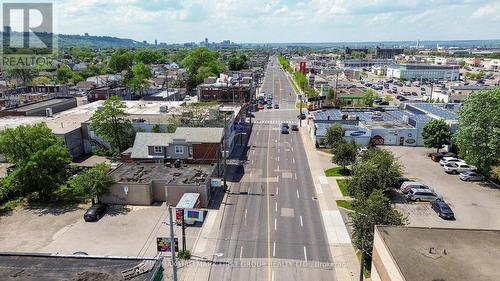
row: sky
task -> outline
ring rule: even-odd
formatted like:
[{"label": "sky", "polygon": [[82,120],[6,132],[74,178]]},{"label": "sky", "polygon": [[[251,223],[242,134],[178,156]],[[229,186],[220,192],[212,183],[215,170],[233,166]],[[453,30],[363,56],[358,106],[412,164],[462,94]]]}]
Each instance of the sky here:
[{"label": "sky", "polygon": [[208,38],[210,42],[219,42],[225,39],[242,43],[328,42],[424,40],[500,39],[500,0],[251,0],[54,0],[56,33],[102,35],[133,39],[171,43],[198,42]]}]

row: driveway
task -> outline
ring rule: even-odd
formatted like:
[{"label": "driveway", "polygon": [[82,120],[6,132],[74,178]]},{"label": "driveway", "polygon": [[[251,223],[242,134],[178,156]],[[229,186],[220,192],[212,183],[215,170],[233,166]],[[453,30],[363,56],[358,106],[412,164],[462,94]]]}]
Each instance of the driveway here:
[{"label": "driveway", "polygon": [[457,175],[450,175],[445,173],[439,163],[434,162],[425,155],[436,150],[418,147],[411,147],[387,146],[383,148],[393,152],[403,166],[404,175],[411,178],[415,178],[431,187],[438,193],[442,195],[444,200],[450,205],[454,212],[456,217],[456,221],[445,221],[437,217],[437,214],[431,209],[429,204],[395,204],[398,209],[409,216],[409,224],[412,226],[473,228],[496,229],[500,229],[500,216],[497,215],[500,211],[500,189],[485,183],[481,183],[465,182],[461,181]]},{"label": "driveway", "polygon": [[[85,222],[82,217],[88,205],[82,205],[68,210],[26,209],[17,209],[8,216],[0,217],[0,251],[31,252],[61,254],[71,254],[78,251],[82,251],[92,255],[133,256],[156,256],[156,237],[168,237],[169,227],[165,223],[168,219],[168,214],[165,204],[155,206],[111,206],[103,218],[97,222]],[[201,227],[191,226],[186,229],[187,244],[188,248],[192,248],[198,236]],[[175,235],[179,240],[179,246],[181,246],[181,228],[176,226]]]}]

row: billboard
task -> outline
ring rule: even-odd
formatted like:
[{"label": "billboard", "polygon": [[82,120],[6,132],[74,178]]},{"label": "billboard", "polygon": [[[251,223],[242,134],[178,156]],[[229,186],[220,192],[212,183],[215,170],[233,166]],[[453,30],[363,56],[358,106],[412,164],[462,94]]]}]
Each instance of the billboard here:
[{"label": "billboard", "polygon": [[186,221],[190,221],[203,222],[204,218],[204,211],[200,210],[185,210],[184,213],[184,218]]},{"label": "billboard", "polygon": [[[157,247],[157,251],[160,252],[170,252],[171,250],[171,242],[170,238],[164,237],[157,237],[156,239]],[[177,253],[178,251],[178,239],[176,238],[174,238],[174,248]]]}]

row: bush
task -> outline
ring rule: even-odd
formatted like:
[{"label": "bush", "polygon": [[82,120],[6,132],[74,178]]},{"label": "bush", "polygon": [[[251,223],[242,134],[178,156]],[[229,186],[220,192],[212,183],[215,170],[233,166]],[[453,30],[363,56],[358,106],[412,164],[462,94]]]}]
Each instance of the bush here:
[{"label": "bush", "polygon": [[185,251],[181,250],[180,250],[177,256],[180,259],[188,260],[191,259],[191,252],[188,250]]}]

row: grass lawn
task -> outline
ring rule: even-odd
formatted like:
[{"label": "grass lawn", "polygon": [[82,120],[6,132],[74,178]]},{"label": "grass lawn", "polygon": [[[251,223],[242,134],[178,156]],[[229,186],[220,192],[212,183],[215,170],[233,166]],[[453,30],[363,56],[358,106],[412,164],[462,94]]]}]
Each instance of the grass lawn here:
[{"label": "grass lawn", "polygon": [[337,183],[343,196],[349,196],[348,191],[348,184],[349,180],[347,179],[337,179]]},{"label": "grass lawn", "polygon": [[353,208],[350,201],[344,200],[336,200],[337,207],[338,206],[346,209],[353,210]]},{"label": "grass lawn", "polygon": [[335,167],[333,168],[332,168],[325,170],[325,174],[327,177],[342,176],[349,176],[350,174],[350,170],[346,168],[344,171],[343,167]]}]

